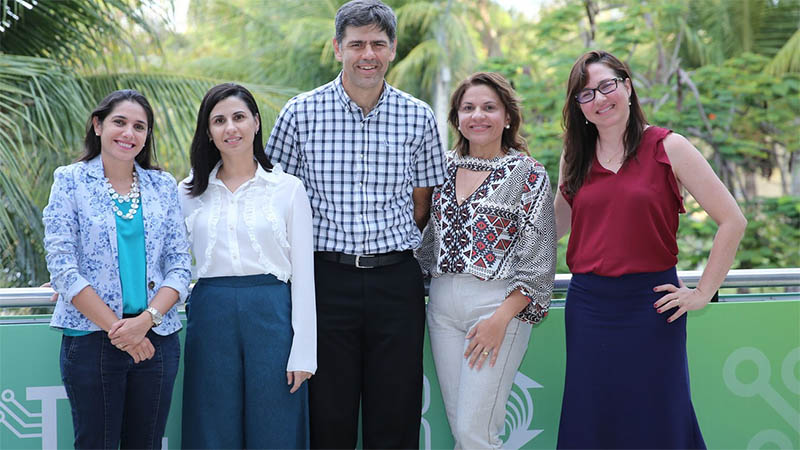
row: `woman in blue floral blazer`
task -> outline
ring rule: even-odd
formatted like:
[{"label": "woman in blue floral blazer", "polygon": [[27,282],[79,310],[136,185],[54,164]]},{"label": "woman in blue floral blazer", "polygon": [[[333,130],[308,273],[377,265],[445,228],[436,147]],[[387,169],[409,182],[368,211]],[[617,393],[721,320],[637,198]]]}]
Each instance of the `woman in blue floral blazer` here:
[{"label": "woman in blue floral blazer", "polygon": [[185,300],[190,279],[190,256],[174,178],[153,165],[153,111],[145,97],[132,89],[112,92],[93,111],[87,125],[83,153],[78,162],[56,169],[49,202],[43,212],[47,261],[52,286],[59,295],[50,325],[63,330],[60,362],[62,377],[71,405],[76,448],[160,448],[180,357],[180,346],[177,333],[181,326],[174,305]]}]

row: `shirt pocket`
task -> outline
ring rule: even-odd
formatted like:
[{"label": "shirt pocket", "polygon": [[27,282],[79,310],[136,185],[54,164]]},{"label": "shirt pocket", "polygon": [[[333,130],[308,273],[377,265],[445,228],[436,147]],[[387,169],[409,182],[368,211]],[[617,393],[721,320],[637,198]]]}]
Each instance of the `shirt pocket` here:
[{"label": "shirt pocket", "polygon": [[413,137],[394,136],[381,140],[375,155],[375,162],[373,166],[379,183],[384,182],[387,188],[396,191],[404,190],[405,186],[411,181],[413,154],[417,145]]}]

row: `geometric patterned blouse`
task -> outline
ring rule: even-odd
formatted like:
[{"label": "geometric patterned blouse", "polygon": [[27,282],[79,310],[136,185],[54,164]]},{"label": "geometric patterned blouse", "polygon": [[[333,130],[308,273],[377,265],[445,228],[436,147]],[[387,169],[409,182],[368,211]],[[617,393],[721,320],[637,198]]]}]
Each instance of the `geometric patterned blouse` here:
[{"label": "geometric patterned blouse", "polygon": [[[434,189],[429,223],[423,233],[421,248],[416,253],[422,269],[435,278],[445,273],[471,274],[482,280],[507,280],[506,297],[518,288],[529,300],[529,305],[515,317],[525,322],[537,324],[547,313],[552,293],[556,262],[556,235],[552,192],[545,167],[529,156],[512,149],[506,154],[490,160],[460,155],[453,151],[447,152],[447,178],[442,185]],[[457,202],[455,188],[456,172],[458,168],[490,172],[484,181],[460,206]]]}]

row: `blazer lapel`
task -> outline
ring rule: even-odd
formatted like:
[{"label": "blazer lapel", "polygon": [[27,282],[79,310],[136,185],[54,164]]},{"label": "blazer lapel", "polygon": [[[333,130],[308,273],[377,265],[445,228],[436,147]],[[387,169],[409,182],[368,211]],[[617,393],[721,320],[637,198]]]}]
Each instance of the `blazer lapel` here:
[{"label": "blazer lapel", "polygon": [[[143,220],[145,243],[146,253],[150,251],[150,247],[147,244],[158,235],[158,227],[162,226],[162,222],[159,218],[159,213],[158,211],[161,206],[157,190],[155,188],[153,178],[149,172],[143,169],[138,164],[134,164],[139,178],[140,200],[140,214],[143,214]],[[146,259],[149,265],[151,255],[146,254]]]},{"label": "blazer lapel", "polygon": [[98,212],[103,217],[103,229],[109,242],[114,260],[118,260],[118,251],[116,225],[116,220],[115,215],[111,207],[109,194],[105,182],[105,177],[101,157],[98,156],[87,163],[88,169],[89,182],[87,187],[91,196],[90,204],[94,204],[92,209]]}]

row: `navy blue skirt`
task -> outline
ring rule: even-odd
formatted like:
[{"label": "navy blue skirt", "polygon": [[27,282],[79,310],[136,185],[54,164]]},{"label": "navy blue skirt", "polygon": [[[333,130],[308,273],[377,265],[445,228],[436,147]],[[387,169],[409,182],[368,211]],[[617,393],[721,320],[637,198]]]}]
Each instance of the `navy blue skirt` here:
[{"label": "navy blue skirt", "polygon": [[706,448],[691,401],[686,346],[686,315],[671,323],[667,323],[670,312],[658,314],[652,304],[665,294],[653,292],[653,287],[667,283],[678,285],[677,271],[673,268],[663,272],[632,274],[619,277],[605,277],[592,274],[574,274],[568,290],[565,312],[566,340],[566,376],[557,448],[579,448]]}]

